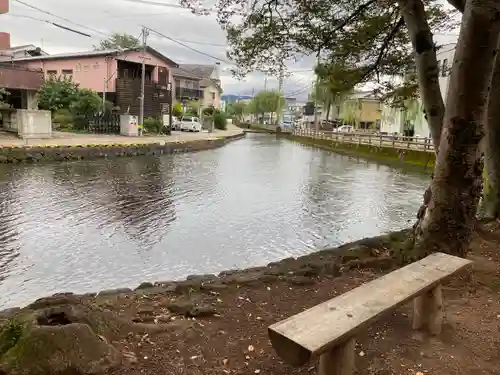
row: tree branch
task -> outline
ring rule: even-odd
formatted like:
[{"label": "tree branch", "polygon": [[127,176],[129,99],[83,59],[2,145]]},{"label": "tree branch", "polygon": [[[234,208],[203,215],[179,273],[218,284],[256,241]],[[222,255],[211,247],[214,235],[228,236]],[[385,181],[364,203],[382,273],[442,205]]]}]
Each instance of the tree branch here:
[{"label": "tree branch", "polygon": [[399,31],[404,24],[404,21],[403,17],[400,17],[397,23],[393,27],[389,34],[386,37],[383,42],[376,60],[361,77],[358,82],[359,83],[366,79],[369,75],[375,71],[378,71],[378,68],[392,40]]},{"label": "tree branch", "polygon": [[[357,17],[363,13],[367,8],[378,1],[379,0],[370,0],[366,3],[361,5],[348,17],[337,26],[333,31],[329,32],[330,35],[339,31],[349,24],[350,23]],[[320,50],[324,48],[326,44],[326,40],[323,40],[323,45],[319,49],[317,53],[318,53],[319,56]]]}]

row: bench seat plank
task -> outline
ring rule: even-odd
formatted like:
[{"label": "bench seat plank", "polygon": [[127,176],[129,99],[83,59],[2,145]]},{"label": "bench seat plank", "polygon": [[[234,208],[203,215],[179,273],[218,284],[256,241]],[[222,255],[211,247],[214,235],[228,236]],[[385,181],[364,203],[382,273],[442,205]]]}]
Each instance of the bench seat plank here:
[{"label": "bench seat plank", "polygon": [[431,289],[444,279],[470,264],[469,260],[442,253],[435,253],[425,258],[401,268],[332,299],[275,324],[269,327],[268,332],[273,346],[277,352],[286,362],[297,366],[305,364],[312,356],[319,355],[341,343],[353,336],[360,330],[367,327],[384,313],[392,311],[396,307]]}]

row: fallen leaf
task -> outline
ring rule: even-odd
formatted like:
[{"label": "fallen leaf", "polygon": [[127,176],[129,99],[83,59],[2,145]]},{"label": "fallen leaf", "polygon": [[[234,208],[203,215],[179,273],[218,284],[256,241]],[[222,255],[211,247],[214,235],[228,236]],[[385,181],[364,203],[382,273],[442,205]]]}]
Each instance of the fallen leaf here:
[{"label": "fallen leaf", "polygon": [[248,351],[251,352],[253,352],[255,348],[254,347],[253,345],[249,345],[248,347]]},{"label": "fallen leaf", "polygon": [[227,365],[229,360],[226,358],[224,358],[223,363],[224,367],[225,366]]}]

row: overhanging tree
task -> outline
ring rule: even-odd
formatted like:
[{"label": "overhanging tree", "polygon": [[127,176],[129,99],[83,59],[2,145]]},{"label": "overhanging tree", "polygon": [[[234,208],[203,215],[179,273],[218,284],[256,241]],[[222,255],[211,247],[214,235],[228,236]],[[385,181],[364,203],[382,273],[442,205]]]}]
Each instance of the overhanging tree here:
[{"label": "overhanging tree", "polygon": [[330,63],[342,62],[360,82],[393,75],[403,76],[409,73],[408,68],[414,64],[419,91],[437,155],[435,173],[430,187],[424,196],[424,204],[418,214],[418,219],[403,258],[411,258],[437,250],[462,255],[466,254],[478,199],[478,183],[481,173],[481,161],[478,150],[478,144],[482,137],[487,89],[490,83],[495,49],[500,29],[500,3],[494,0],[469,0],[465,3],[459,0],[449,1],[464,13],[451,76],[446,109],[439,89],[436,50],[431,29],[447,28],[448,15],[437,0],[400,0],[394,1],[372,0],[279,0],[256,2],[251,5],[247,14],[234,17],[235,13],[244,11],[248,3],[237,0],[218,0],[219,21],[226,30],[232,49],[228,56],[237,62],[240,74],[256,69],[272,71],[280,68],[284,58],[293,58],[301,54],[319,54]]}]

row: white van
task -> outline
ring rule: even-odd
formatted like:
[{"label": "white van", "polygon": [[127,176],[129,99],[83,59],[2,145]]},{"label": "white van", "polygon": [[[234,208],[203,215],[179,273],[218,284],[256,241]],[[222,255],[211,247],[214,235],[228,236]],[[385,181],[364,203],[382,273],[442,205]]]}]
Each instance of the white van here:
[{"label": "white van", "polygon": [[180,130],[182,131],[201,132],[202,130],[202,125],[198,117],[187,116],[183,116],[181,120]]}]

